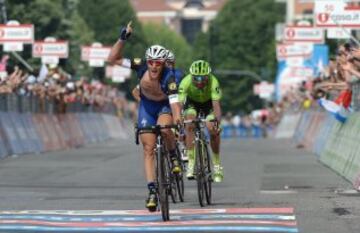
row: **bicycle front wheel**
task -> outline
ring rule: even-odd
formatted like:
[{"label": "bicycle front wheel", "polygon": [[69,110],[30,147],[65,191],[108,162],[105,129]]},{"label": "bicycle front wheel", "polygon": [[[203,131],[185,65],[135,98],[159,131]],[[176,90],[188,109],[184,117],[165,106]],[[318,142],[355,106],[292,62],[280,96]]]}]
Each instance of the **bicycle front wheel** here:
[{"label": "bicycle front wheel", "polygon": [[203,156],[202,143],[201,141],[197,141],[195,145],[195,154],[196,162],[195,166],[196,170],[197,190],[198,196],[198,200],[201,207],[204,207],[204,198],[205,194],[204,179],[204,171]]},{"label": "bicycle front wheel", "polygon": [[210,153],[208,148],[207,145],[203,145],[204,150],[204,163],[206,167],[205,168],[205,180],[204,178],[205,186],[205,191],[206,201],[208,205],[211,205],[212,201],[212,163]]},{"label": "bicycle front wheel", "polygon": [[160,207],[163,221],[167,221],[170,219],[169,216],[169,202],[168,198],[169,192],[168,185],[169,187],[169,182],[168,178],[169,178],[167,161],[164,153],[160,150],[157,151],[158,165],[159,172],[158,175],[159,183],[158,187],[159,191]]}]

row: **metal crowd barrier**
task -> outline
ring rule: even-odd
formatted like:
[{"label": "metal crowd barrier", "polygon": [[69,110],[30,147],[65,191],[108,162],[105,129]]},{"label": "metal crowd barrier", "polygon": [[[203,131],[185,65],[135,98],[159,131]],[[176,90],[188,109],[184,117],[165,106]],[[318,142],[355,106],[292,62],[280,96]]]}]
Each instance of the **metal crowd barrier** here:
[{"label": "metal crowd barrier", "polygon": [[360,81],[356,81],[358,82],[352,83],[352,106],[354,111],[360,111]]}]

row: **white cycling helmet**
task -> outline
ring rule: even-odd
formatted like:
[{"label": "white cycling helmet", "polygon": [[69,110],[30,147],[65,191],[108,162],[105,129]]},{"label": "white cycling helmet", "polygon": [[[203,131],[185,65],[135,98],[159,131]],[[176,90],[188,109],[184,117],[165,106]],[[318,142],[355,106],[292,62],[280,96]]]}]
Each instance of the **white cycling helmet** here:
[{"label": "white cycling helmet", "polygon": [[155,60],[159,59],[163,60],[167,59],[168,51],[163,46],[159,45],[153,45],[147,49],[145,54],[145,58],[148,60]]},{"label": "white cycling helmet", "polygon": [[168,51],[167,60],[171,62],[174,62],[175,61],[175,57],[174,53],[169,50]]}]

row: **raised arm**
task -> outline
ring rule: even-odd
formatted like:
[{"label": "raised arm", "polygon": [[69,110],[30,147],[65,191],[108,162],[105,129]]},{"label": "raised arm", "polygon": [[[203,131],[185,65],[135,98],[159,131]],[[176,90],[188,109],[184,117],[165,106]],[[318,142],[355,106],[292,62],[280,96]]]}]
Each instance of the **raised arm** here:
[{"label": "raised arm", "polygon": [[107,60],[109,64],[114,65],[122,65],[123,63],[123,47],[124,49],[125,42],[130,36],[132,32],[131,21],[130,21],[127,26],[125,29],[125,27],[121,29],[120,36],[116,43],[113,46],[111,50]]}]

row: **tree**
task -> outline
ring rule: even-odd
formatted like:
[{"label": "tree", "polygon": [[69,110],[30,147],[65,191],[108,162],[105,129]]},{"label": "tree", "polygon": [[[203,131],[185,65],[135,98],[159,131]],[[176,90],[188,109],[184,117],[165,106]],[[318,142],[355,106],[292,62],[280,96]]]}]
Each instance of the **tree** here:
[{"label": "tree", "polygon": [[[113,45],[119,37],[121,27],[126,26],[129,21],[132,21],[132,24],[134,31],[129,41],[124,48],[124,53],[126,57],[143,57],[146,49],[146,40],[141,26],[136,17],[135,13],[128,0],[94,0],[90,1],[86,0],[79,0],[78,9],[81,16],[89,26],[95,33],[94,38],[96,41],[109,46]],[[137,83],[137,79],[133,78],[129,81],[119,85],[119,88],[127,92],[127,96],[130,97],[130,91]],[[94,75],[104,78],[104,69],[94,69]]]},{"label": "tree", "polygon": [[[66,61],[62,60],[61,64],[68,72],[73,73],[78,70],[80,63],[80,46],[85,43],[90,43],[93,39],[93,31],[88,26],[78,13],[77,8],[78,0],[22,0],[12,0],[7,2],[8,20],[16,20],[23,24],[27,23],[34,24],[35,30],[35,40],[42,40],[48,37],[54,37],[59,40],[69,40],[70,44],[70,56]],[[40,60],[31,58],[31,49],[28,45],[22,54],[28,62],[34,66],[39,66]]]},{"label": "tree", "polygon": [[134,32],[131,38],[131,42],[126,45],[124,53],[130,57],[143,56],[146,48],[146,40],[141,27],[131,6],[128,0],[118,1],[120,0],[94,0],[90,1],[86,0],[80,0],[78,7],[80,14],[91,29],[95,32],[94,39],[99,42],[105,45],[113,45],[119,37],[121,27],[126,26],[129,21],[132,21]]},{"label": "tree", "polygon": [[150,24],[145,24],[144,27],[144,32],[147,39],[149,45],[154,44],[159,44],[170,50],[175,54],[176,58],[176,66],[184,70],[188,70],[188,68],[191,63],[191,52],[192,54],[191,48],[183,37],[179,35],[164,25]]},{"label": "tree", "polygon": [[[211,23],[209,32],[204,35],[200,34],[197,38],[194,48],[196,47],[197,57],[209,59],[214,69],[224,69],[247,70],[257,73],[269,73],[270,77],[275,77],[276,64],[275,55],[275,43],[274,28],[276,23],[282,20],[285,10],[283,5],[275,3],[273,0],[263,0],[259,1],[247,0],[229,0],[220,12],[215,20]],[[220,82],[223,88],[224,98],[222,102],[225,110],[239,111],[241,109],[248,111],[259,106],[260,101],[252,95],[252,86],[256,81],[248,77],[224,76],[219,76]]]}]

